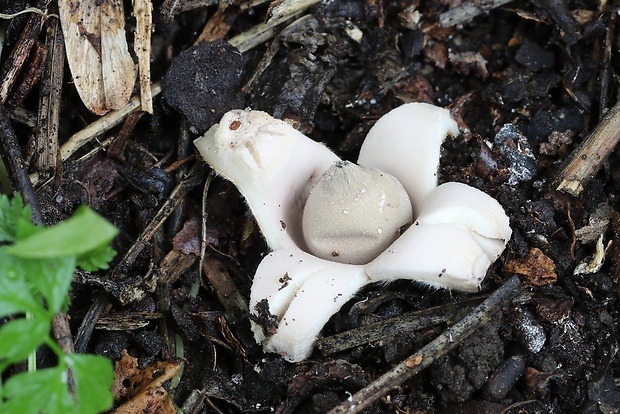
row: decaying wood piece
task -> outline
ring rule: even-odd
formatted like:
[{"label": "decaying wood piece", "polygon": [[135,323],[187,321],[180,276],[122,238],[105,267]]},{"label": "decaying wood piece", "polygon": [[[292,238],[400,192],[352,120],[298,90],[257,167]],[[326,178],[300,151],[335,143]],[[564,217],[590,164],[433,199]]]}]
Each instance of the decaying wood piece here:
[{"label": "decaying wood piece", "polygon": [[411,332],[449,321],[458,312],[469,306],[479,303],[483,299],[479,298],[473,298],[461,302],[444,305],[409,313],[393,318],[374,323],[327,337],[321,338],[317,341],[317,348],[321,350],[325,354],[330,354],[366,344]]},{"label": "decaying wood piece", "polygon": [[553,183],[557,190],[565,192],[577,197],[584,188],[584,185],[599,169],[608,156],[614,149],[620,140],[620,101],[605,115],[591,134],[571,156],[556,178]]},{"label": "decaying wood piece", "polygon": [[[489,10],[499,7],[514,0],[492,0],[487,2],[471,1],[467,2],[467,3],[453,9],[445,12],[440,15],[439,20],[442,27],[449,27],[464,23]],[[484,2],[484,6],[480,5]]]},{"label": "decaying wood piece", "polygon": [[218,0],[165,0],[161,7],[160,6],[159,14],[164,24],[168,23],[178,14],[186,11],[193,10],[198,8],[210,6],[218,3]]},{"label": "decaying wood piece", "polygon": [[41,77],[46,60],[48,51],[46,46],[42,43],[36,40],[30,52],[30,58],[27,65],[23,68],[18,82],[13,87],[9,96],[5,103],[5,108],[10,112],[14,111],[17,107],[21,105],[32,89],[38,82]]},{"label": "decaying wood piece", "polygon": [[63,39],[58,20],[54,18],[48,22],[46,43],[48,51],[46,64],[40,89],[37,125],[38,126],[35,138],[34,162],[37,170],[41,172],[52,172],[59,176],[61,167],[58,138],[59,117],[61,102],[65,52]]},{"label": "decaying wood piece", "polygon": [[118,314],[102,316],[98,320],[95,326],[96,329],[112,331],[130,331],[142,328],[148,326],[152,320],[156,320],[162,318],[161,314],[157,312],[123,312]]},{"label": "decaying wood piece", "polygon": [[492,315],[508,304],[519,292],[522,286],[518,277],[514,276],[498,289],[488,298],[458,323],[447,329],[430,343],[361,390],[328,413],[331,414],[358,413],[386,394],[392,389],[418,373],[459,345],[479,328],[488,322]]},{"label": "decaying wood piece", "polygon": [[113,109],[119,109],[129,101],[133,88],[136,75],[133,61],[129,53],[126,40],[123,4],[121,0],[60,0],[58,5],[60,18],[65,40],[67,58],[76,88],[86,107],[95,114],[102,115]]},{"label": "decaying wood piece", "polygon": [[198,256],[191,254],[186,254],[178,250],[171,250],[161,261],[157,273],[158,285],[168,286],[176,281],[198,260]]},{"label": "decaying wood piece", "polygon": [[2,82],[0,86],[0,100],[2,103],[6,102],[12,87],[21,70],[22,66],[28,57],[30,51],[41,31],[44,23],[44,17],[41,15],[46,12],[51,0],[41,0],[38,4],[42,14],[37,13],[30,16],[26,24],[21,36],[16,45],[2,66]]},{"label": "decaying wood piece", "polygon": [[149,113],[153,114],[153,108],[151,90],[151,83],[150,62],[151,48],[152,16],[152,5],[151,0],[134,0],[134,7],[133,11],[136,18],[136,28],[135,33],[134,48],[138,61],[138,66],[141,106],[142,110]]},{"label": "decaying wood piece", "polygon": [[247,302],[238,290],[230,274],[226,271],[218,260],[211,256],[204,259],[202,268],[205,276],[215,291],[221,304],[225,307],[227,314],[239,319],[247,318],[249,313]]},{"label": "decaying wood piece", "polygon": [[23,156],[18,141],[17,137],[9,119],[6,111],[2,105],[0,105],[0,153],[10,173],[12,185],[16,191],[20,192],[25,203],[31,205],[32,221],[36,224],[43,224],[42,216],[38,206],[38,201],[32,183],[29,178]]},{"label": "decaying wood piece", "polygon": [[201,33],[195,41],[194,44],[195,45],[201,42],[207,42],[224,39],[230,28],[232,19],[229,18],[229,14],[226,7],[225,6],[218,7],[214,13],[207,22]]}]

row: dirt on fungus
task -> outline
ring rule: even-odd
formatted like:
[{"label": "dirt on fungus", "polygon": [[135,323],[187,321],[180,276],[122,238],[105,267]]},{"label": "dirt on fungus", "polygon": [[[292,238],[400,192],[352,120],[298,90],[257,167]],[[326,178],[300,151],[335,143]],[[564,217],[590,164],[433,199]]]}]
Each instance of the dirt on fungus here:
[{"label": "dirt on fungus", "polygon": [[[325,337],[441,305],[455,304],[454,310],[440,321],[332,353],[316,350],[310,359],[294,365],[256,346],[250,329],[247,306],[252,277],[267,247],[235,186],[215,176],[209,186],[205,213],[201,207],[207,168],[197,157],[191,142],[229,110],[248,107],[293,120],[297,127],[344,158],[354,160],[365,134],[380,116],[404,102],[423,101],[450,108],[462,132],[443,146],[439,181],[461,181],[487,192],[505,206],[513,231],[512,239],[483,282],[479,297],[490,294],[517,272],[527,287],[489,322],[435,364],[390,391],[363,412],[374,413],[608,413],[620,411],[618,331],[620,277],[619,152],[612,150],[577,196],[556,190],[557,178],[572,152],[578,149],[618,98],[616,81],[619,71],[618,1],[556,0],[515,0],[495,9],[492,2],[460,0],[340,0],[319,2],[274,31],[275,36],[242,53],[225,42],[267,21],[272,10],[268,2],[230,1],[208,6],[153,0],[155,20],[151,65],[154,80],[164,79],[162,95],[154,99],[154,113],[130,118],[72,155],[49,180],[42,180],[34,187],[44,222],[51,225],[69,216],[79,204],[89,204],[122,230],[112,246],[119,252],[110,271],[76,275],[68,313],[77,351],[99,353],[118,363],[125,355],[136,358],[139,370],[166,361],[184,361],[181,377],[163,384],[176,405],[195,413],[275,412],[280,413],[325,413],[414,353],[469,312],[475,295],[430,289],[407,280],[365,288],[328,322],[321,335]],[[82,105],[67,71],[63,85],[59,129],[61,142],[97,118]],[[6,62],[28,18],[23,15],[10,21],[2,58]],[[446,12],[472,6],[481,13],[454,26],[441,25]],[[15,118],[13,124],[27,162],[32,129]],[[206,213],[206,259],[199,270],[200,219]],[[11,13],[28,6],[28,2],[0,2],[0,13]],[[37,112],[37,86],[19,107]],[[112,136],[119,142],[107,150],[100,143]],[[193,45],[206,24],[206,42]],[[127,11],[128,30],[135,24]]]}]

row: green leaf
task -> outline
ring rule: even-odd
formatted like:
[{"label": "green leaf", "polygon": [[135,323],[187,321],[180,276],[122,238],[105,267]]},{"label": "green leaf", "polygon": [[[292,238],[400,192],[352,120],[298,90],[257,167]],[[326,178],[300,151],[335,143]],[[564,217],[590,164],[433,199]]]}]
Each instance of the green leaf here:
[{"label": "green leaf", "polygon": [[43,296],[47,303],[48,311],[53,314],[57,313],[61,310],[68,299],[67,294],[71,285],[75,268],[76,260],[74,256],[67,256],[65,257],[41,260],[34,259],[28,260],[22,260],[26,278]]},{"label": "green leaf", "polygon": [[64,358],[67,364],[71,369],[75,383],[76,396],[78,412],[81,414],[94,414],[110,409],[113,403],[113,396],[110,389],[114,379],[114,370],[112,364],[108,359],[95,355],[74,354],[68,355]]},{"label": "green leaf", "polygon": [[22,225],[25,222],[30,223],[31,219],[31,212],[29,207],[23,205],[23,201],[20,195],[18,194],[11,200],[5,194],[0,194],[0,242],[13,241],[17,238],[18,226]]},{"label": "green leaf", "polygon": [[24,276],[26,272],[23,261],[7,254],[4,248],[0,248],[0,317],[4,317],[9,315],[25,313],[29,312],[34,315],[46,314],[41,302],[33,297],[31,286],[27,284],[26,280]]},{"label": "green leaf", "polygon": [[85,255],[78,257],[77,262],[77,266],[87,271],[91,271],[104,270],[109,268],[109,263],[115,256],[117,252],[110,247],[111,246],[105,245],[100,248],[92,251]]},{"label": "green leaf", "polygon": [[80,206],[73,216],[67,220],[55,226],[41,230],[23,239],[18,240],[12,245],[7,247],[9,253],[17,257],[31,259],[38,259],[69,256],[81,256],[98,249],[102,246],[109,244],[119,231],[115,227],[87,206]]},{"label": "green leaf", "polygon": [[47,319],[40,317],[34,317],[30,319],[21,318],[10,321],[0,327],[0,360],[17,361],[24,359],[39,347],[48,335],[51,323],[51,319]]},{"label": "green leaf", "polygon": [[74,403],[67,386],[67,372],[60,367],[55,367],[29,372],[20,373],[9,378],[4,387],[4,394],[8,401],[2,407],[2,413],[21,414],[77,414]]}]

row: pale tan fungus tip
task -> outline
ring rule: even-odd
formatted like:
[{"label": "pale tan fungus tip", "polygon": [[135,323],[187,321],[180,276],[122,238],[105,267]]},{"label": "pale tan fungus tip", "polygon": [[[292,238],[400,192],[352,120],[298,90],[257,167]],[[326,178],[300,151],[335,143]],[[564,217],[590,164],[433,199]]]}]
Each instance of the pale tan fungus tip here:
[{"label": "pale tan fungus tip", "polygon": [[413,221],[413,213],[410,200],[405,189],[394,177],[376,169],[357,165],[346,161],[338,161],[329,168],[311,191],[304,209],[302,225],[304,238],[310,252],[318,257],[336,262],[354,264],[366,264],[376,257],[398,238],[400,228]]}]

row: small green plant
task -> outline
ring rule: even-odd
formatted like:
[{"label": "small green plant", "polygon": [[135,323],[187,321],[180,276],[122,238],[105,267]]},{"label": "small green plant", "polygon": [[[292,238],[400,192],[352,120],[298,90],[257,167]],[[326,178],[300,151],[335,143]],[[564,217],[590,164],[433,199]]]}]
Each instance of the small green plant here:
[{"label": "small green plant", "polygon": [[[0,374],[5,373],[0,378],[0,413],[39,414],[83,414],[98,413],[110,408],[113,402],[110,387],[113,380],[113,369],[110,361],[101,356],[65,353],[50,336],[52,320],[57,313],[66,310],[69,300],[68,293],[76,266],[91,271],[106,268],[115,253],[108,245],[118,232],[116,228],[88,207],[81,206],[70,219],[49,228],[32,224],[30,207],[24,206],[20,195],[11,200],[5,194],[0,196],[0,320],[5,323],[0,324]],[[27,370],[7,377],[6,369],[25,360],[44,344],[57,355],[56,366],[36,370],[30,362]]]}]

